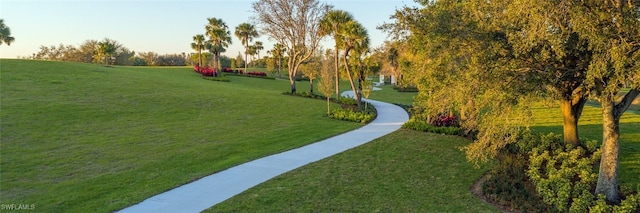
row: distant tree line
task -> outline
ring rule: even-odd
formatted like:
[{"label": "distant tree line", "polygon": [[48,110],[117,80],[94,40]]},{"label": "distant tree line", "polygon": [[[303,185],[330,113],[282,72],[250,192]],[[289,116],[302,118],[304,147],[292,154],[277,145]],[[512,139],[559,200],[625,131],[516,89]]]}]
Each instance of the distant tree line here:
[{"label": "distant tree line", "polygon": [[39,51],[25,58],[28,59],[41,60],[67,61],[89,63],[97,63],[109,65],[142,66],[179,66],[192,65],[191,61],[185,53],[175,54],[168,54],[160,55],[154,52],[141,52],[137,53],[118,42],[108,38],[106,38],[100,41],[96,40],[87,40],[77,46],[60,44],[58,46],[54,45],[48,46],[40,46]]}]

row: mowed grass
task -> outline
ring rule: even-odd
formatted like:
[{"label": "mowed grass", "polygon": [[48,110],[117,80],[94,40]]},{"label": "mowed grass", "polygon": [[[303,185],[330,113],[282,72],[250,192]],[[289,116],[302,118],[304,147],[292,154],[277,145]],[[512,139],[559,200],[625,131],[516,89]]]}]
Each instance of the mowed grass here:
[{"label": "mowed grass", "polygon": [[[471,194],[471,186],[492,164],[484,165],[478,169],[473,168],[459,148],[471,142],[460,137],[440,135],[409,130],[401,130],[364,145],[287,173],[257,186],[211,208],[206,212],[498,212],[499,210]],[[639,151],[640,128],[639,115],[631,113],[625,113],[622,124],[620,184],[634,189],[640,182]],[[535,118],[534,131],[563,133],[559,107],[555,105],[551,107],[535,107]],[[601,138],[601,110],[596,106],[588,106],[583,114],[581,125],[582,136],[594,139]],[[385,87],[382,91],[373,92],[370,98],[390,102],[399,102],[411,100],[416,93],[400,93]]]},{"label": "mowed grass", "polygon": [[398,104],[408,105],[412,105],[414,100],[414,97],[419,93],[415,92],[397,92],[399,91],[393,89],[393,85],[387,84],[385,85],[380,87],[382,90],[373,91],[370,96],[369,98],[373,100],[383,100],[386,102]]},{"label": "mowed grass", "polygon": [[474,169],[472,164],[467,162],[464,155],[458,148],[470,142],[459,137],[418,132],[411,130],[400,130],[356,148],[355,148],[284,174],[248,190],[207,210],[206,212],[498,212],[496,208],[477,198],[471,192],[471,186],[487,169]]},{"label": "mowed grass", "polygon": [[[619,184],[635,190],[640,186],[640,112],[631,109],[624,113],[620,121],[620,155]],[[589,140],[596,140],[602,143],[602,111],[598,103],[594,101],[590,101],[585,107],[579,121],[579,127],[578,129],[580,137]],[[548,107],[538,103],[534,108],[534,121],[532,125],[532,130],[540,132],[554,132],[562,135],[562,122],[561,111],[558,104]]]},{"label": "mowed grass", "polygon": [[[38,212],[109,212],[127,207],[154,195],[243,162],[304,145],[359,127],[359,124],[333,120],[323,117],[327,106],[321,101],[281,95],[290,88],[287,81],[237,77],[230,77],[232,82],[217,82],[204,80],[188,67],[159,68],[155,67],[101,67],[90,64],[2,59],[0,63],[1,96],[0,173],[0,199],[3,204],[34,204]],[[298,86],[305,87],[305,82],[298,82]]]}]

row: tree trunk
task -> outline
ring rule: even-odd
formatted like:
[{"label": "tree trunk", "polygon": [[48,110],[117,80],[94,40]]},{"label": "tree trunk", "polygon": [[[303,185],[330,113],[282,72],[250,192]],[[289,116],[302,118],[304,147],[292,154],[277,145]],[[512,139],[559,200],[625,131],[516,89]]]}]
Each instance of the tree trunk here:
[{"label": "tree trunk", "polygon": [[199,50],[199,62],[198,66],[201,67],[202,67],[202,52],[203,51]]},{"label": "tree trunk", "polygon": [[563,127],[564,143],[577,145],[581,142],[579,140],[578,127],[578,122],[587,99],[584,97],[570,97],[568,98],[561,98],[561,109],[563,117]]},{"label": "tree trunk", "polygon": [[310,94],[313,94],[314,93],[313,88],[313,79],[312,78],[308,79],[310,80]]},{"label": "tree trunk", "polygon": [[345,66],[347,73],[349,79],[350,85],[354,94],[354,97],[357,101],[357,107],[360,108],[360,104],[361,105],[359,96],[360,96],[356,88],[355,87],[354,80],[351,74],[350,68],[349,68],[347,60],[349,50],[345,51],[345,54],[343,58],[344,60]]},{"label": "tree trunk", "polygon": [[290,75],[289,78],[291,86],[291,94],[295,94],[296,92],[296,82],[295,75]]},{"label": "tree trunk", "polygon": [[282,59],[280,58],[278,58],[278,77],[281,78],[282,78],[281,73],[281,69]]},{"label": "tree trunk", "polygon": [[330,96],[327,96],[327,115],[330,115]]},{"label": "tree trunk", "polygon": [[619,140],[620,134],[619,129],[620,119],[622,115],[628,108],[636,97],[640,94],[640,90],[636,89],[631,90],[624,96],[620,102],[616,104],[614,100],[616,96],[612,94],[610,95],[605,95],[601,100],[603,119],[603,134],[602,155],[599,170],[598,180],[596,187],[595,194],[604,194],[608,202],[616,204],[620,203],[620,198],[618,194],[618,184],[617,179],[619,164]]},{"label": "tree trunk", "polygon": [[605,98],[601,101],[603,117],[603,136],[602,153],[597,184],[595,194],[603,194],[606,196],[606,200],[613,203],[620,203],[620,199],[618,193],[618,184],[617,179],[619,164],[619,116],[616,116],[614,104],[612,98]]},{"label": "tree trunk", "polygon": [[334,58],[335,64],[335,74],[336,76],[335,81],[335,85],[336,97],[340,97],[340,93],[339,82],[340,78],[339,71],[339,58],[338,54],[339,54],[338,48],[338,44],[336,42]]}]

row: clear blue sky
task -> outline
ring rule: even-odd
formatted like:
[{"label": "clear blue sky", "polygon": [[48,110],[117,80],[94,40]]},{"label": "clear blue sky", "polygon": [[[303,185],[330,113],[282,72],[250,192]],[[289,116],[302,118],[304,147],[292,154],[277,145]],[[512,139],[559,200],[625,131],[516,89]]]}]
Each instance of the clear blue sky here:
[{"label": "clear blue sky", "polygon": [[[236,26],[244,22],[251,22],[250,18],[254,15],[251,11],[252,0],[208,0],[190,1],[166,0],[0,0],[0,17],[10,29],[15,41],[11,46],[0,45],[0,58],[16,58],[20,56],[28,56],[38,51],[41,45],[49,46],[61,44],[77,46],[88,39],[100,40],[107,38],[116,40],[131,50],[138,52],[152,51],[160,54],[185,53],[193,52],[190,47],[193,35],[204,34],[204,27],[209,17],[221,18],[229,26],[233,40],[225,55],[235,58],[243,49],[241,43],[233,34]],[[390,22],[389,16],[404,5],[413,6],[417,4],[411,0],[320,0],[350,13],[367,28],[371,39],[372,48],[381,45],[387,37],[385,33],[375,28],[385,22]],[[274,45],[265,35],[254,40],[263,41],[265,48],[261,53],[261,57]],[[329,49],[331,42],[327,39],[324,46]]]}]

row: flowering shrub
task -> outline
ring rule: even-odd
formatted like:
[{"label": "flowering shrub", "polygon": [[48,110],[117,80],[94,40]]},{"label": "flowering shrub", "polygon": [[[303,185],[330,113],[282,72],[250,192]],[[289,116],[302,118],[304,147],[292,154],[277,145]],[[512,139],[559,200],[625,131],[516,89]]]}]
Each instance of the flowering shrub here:
[{"label": "flowering shrub", "polygon": [[201,67],[196,65],[195,67],[194,65],[194,71],[198,73],[202,74],[202,76],[217,76],[217,72],[212,68],[208,66],[204,67]]},{"label": "flowering shrub", "polygon": [[458,125],[458,120],[456,116],[442,115],[440,115],[431,121],[430,124],[437,127],[457,127]]},{"label": "flowering shrub", "polygon": [[250,71],[246,73],[247,75],[260,76],[266,77],[268,75],[264,72],[258,72]]}]

